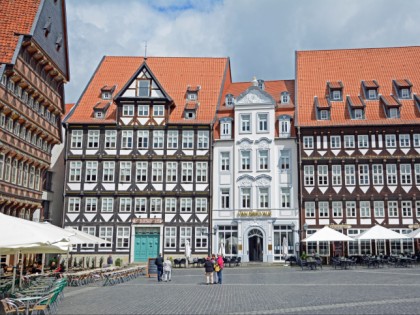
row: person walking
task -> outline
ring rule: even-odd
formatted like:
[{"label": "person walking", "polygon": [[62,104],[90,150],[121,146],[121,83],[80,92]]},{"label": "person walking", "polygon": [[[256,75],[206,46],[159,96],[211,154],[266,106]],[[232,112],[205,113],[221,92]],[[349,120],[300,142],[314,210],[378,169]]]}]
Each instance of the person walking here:
[{"label": "person walking", "polygon": [[163,264],[163,279],[165,282],[170,281],[171,281],[171,276],[172,264],[171,262],[167,257]]},{"label": "person walking", "polygon": [[216,262],[218,267],[218,269],[216,266],[217,275],[218,279],[217,283],[220,284],[222,284],[222,272],[224,267],[224,263],[223,258],[221,254],[218,254],[218,257]]},{"label": "person walking", "polygon": [[155,261],[155,265],[157,265],[157,273],[158,282],[160,282],[162,281],[163,269],[163,259],[161,254],[159,254]]},{"label": "person walking", "polygon": [[207,285],[211,284],[212,286],[213,282],[213,279],[214,265],[211,260],[208,256],[204,264],[206,279],[206,281]]}]

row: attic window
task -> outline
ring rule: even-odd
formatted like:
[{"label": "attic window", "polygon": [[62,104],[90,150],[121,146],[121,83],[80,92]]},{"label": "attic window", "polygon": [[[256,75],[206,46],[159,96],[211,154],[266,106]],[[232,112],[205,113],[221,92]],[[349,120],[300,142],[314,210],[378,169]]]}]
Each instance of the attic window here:
[{"label": "attic window", "polygon": [[396,89],[397,94],[399,99],[410,99],[411,97],[411,91],[412,85],[410,81],[406,79],[402,80],[394,80],[394,85]]},{"label": "attic window", "polygon": [[142,97],[149,97],[150,95],[150,80],[139,80],[139,96]]},{"label": "attic window", "polygon": [[48,20],[45,24],[43,28],[45,37],[49,36],[48,35],[51,31],[51,24],[52,24],[50,20]]},{"label": "attic window", "polygon": [[111,93],[107,91],[103,91],[105,92],[102,92],[102,99],[107,100],[111,99]]},{"label": "attic window", "polygon": [[326,98],[321,98],[315,97],[314,99],[314,103],[317,115],[317,119],[320,120],[329,120],[331,119],[330,108],[331,110],[331,105],[328,99]]},{"label": "attic window", "polygon": [[339,82],[327,82],[327,86],[329,91],[330,99],[330,100],[335,101],[342,101],[343,97],[342,98],[343,90],[343,85],[341,81],[337,81]]},{"label": "attic window", "polygon": [[362,88],[365,95],[365,99],[370,100],[376,100],[378,97],[378,91],[379,87],[378,83],[374,80],[370,81],[362,81]]},{"label": "attic window", "polygon": [[395,118],[400,118],[400,111],[401,103],[394,97],[390,95],[391,96],[382,96],[380,97],[380,101],[382,104],[384,108],[385,113],[387,117],[392,119]]},{"label": "attic window", "polygon": [[290,99],[289,93],[287,92],[282,92],[281,95],[280,100],[281,98],[281,103],[284,104],[288,104]]},{"label": "attic window", "polygon": [[357,96],[359,97],[351,96],[347,96],[347,103],[351,119],[358,120],[365,119],[365,106],[366,106],[362,98],[363,97]]},{"label": "attic window", "polygon": [[262,90],[264,90],[265,86],[264,80],[260,79],[258,81],[258,87]]},{"label": "attic window", "polygon": [[62,45],[63,41],[63,40],[62,36],[58,36],[55,44],[56,46],[56,50],[59,51]]},{"label": "attic window", "polygon": [[185,110],[185,119],[195,119],[196,117],[196,110]]},{"label": "attic window", "polygon": [[232,94],[227,94],[225,98],[225,102],[226,106],[233,106],[234,104],[234,98]]},{"label": "attic window", "polygon": [[188,100],[192,100],[193,101],[197,100],[197,95],[198,97],[197,93],[192,92],[188,92],[187,95]]},{"label": "attic window", "polygon": [[95,118],[97,118],[102,119],[104,116],[102,111],[96,111],[95,114]]}]

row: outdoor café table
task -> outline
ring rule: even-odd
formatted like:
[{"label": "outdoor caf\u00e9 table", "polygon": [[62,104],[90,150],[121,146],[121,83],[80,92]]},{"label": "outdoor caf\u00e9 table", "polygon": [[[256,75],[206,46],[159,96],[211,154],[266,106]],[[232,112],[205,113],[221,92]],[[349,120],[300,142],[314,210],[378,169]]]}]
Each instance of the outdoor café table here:
[{"label": "outdoor caf\u00e9 table", "polygon": [[399,257],[398,260],[398,265],[402,267],[407,267],[411,266],[414,261],[412,258],[404,257]]},{"label": "outdoor caf\u00e9 table", "polygon": [[36,302],[43,298],[42,296],[27,296],[25,297],[18,298],[14,299],[22,302],[26,302],[26,307],[25,314],[27,315],[29,314],[30,302],[35,300]]},{"label": "outdoor caf\u00e9 table", "polygon": [[310,268],[312,270],[317,269],[316,264],[317,266],[317,261],[315,259],[311,258],[307,258],[307,264],[308,268]]},{"label": "outdoor caf\u00e9 table", "polygon": [[351,267],[353,264],[354,266],[354,261],[350,259],[345,258],[341,258],[340,260],[340,264],[342,269],[347,269]]}]

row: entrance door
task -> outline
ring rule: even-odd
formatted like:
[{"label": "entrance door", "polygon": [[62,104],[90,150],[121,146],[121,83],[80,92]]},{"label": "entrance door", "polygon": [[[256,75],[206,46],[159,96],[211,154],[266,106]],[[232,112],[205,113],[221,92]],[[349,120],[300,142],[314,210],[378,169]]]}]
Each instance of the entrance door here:
[{"label": "entrance door", "polygon": [[253,229],[249,232],[248,237],[248,248],[249,260],[250,262],[263,261],[263,236],[262,232],[258,229]]},{"label": "entrance door", "polygon": [[158,256],[159,252],[159,234],[151,233],[139,233],[135,235],[134,262],[146,262],[149,258],[153,258]]}]

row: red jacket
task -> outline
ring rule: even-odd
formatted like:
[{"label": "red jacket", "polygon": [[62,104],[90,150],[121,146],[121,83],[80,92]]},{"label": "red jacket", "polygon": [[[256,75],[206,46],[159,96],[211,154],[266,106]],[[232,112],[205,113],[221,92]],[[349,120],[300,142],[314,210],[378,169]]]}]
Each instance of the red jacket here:
[{"label": "red jacket", "polygon": [[223,269],[224,267],[224,263],[222,255],[221,257],[220,255],[217,259],[217,264]]}]

